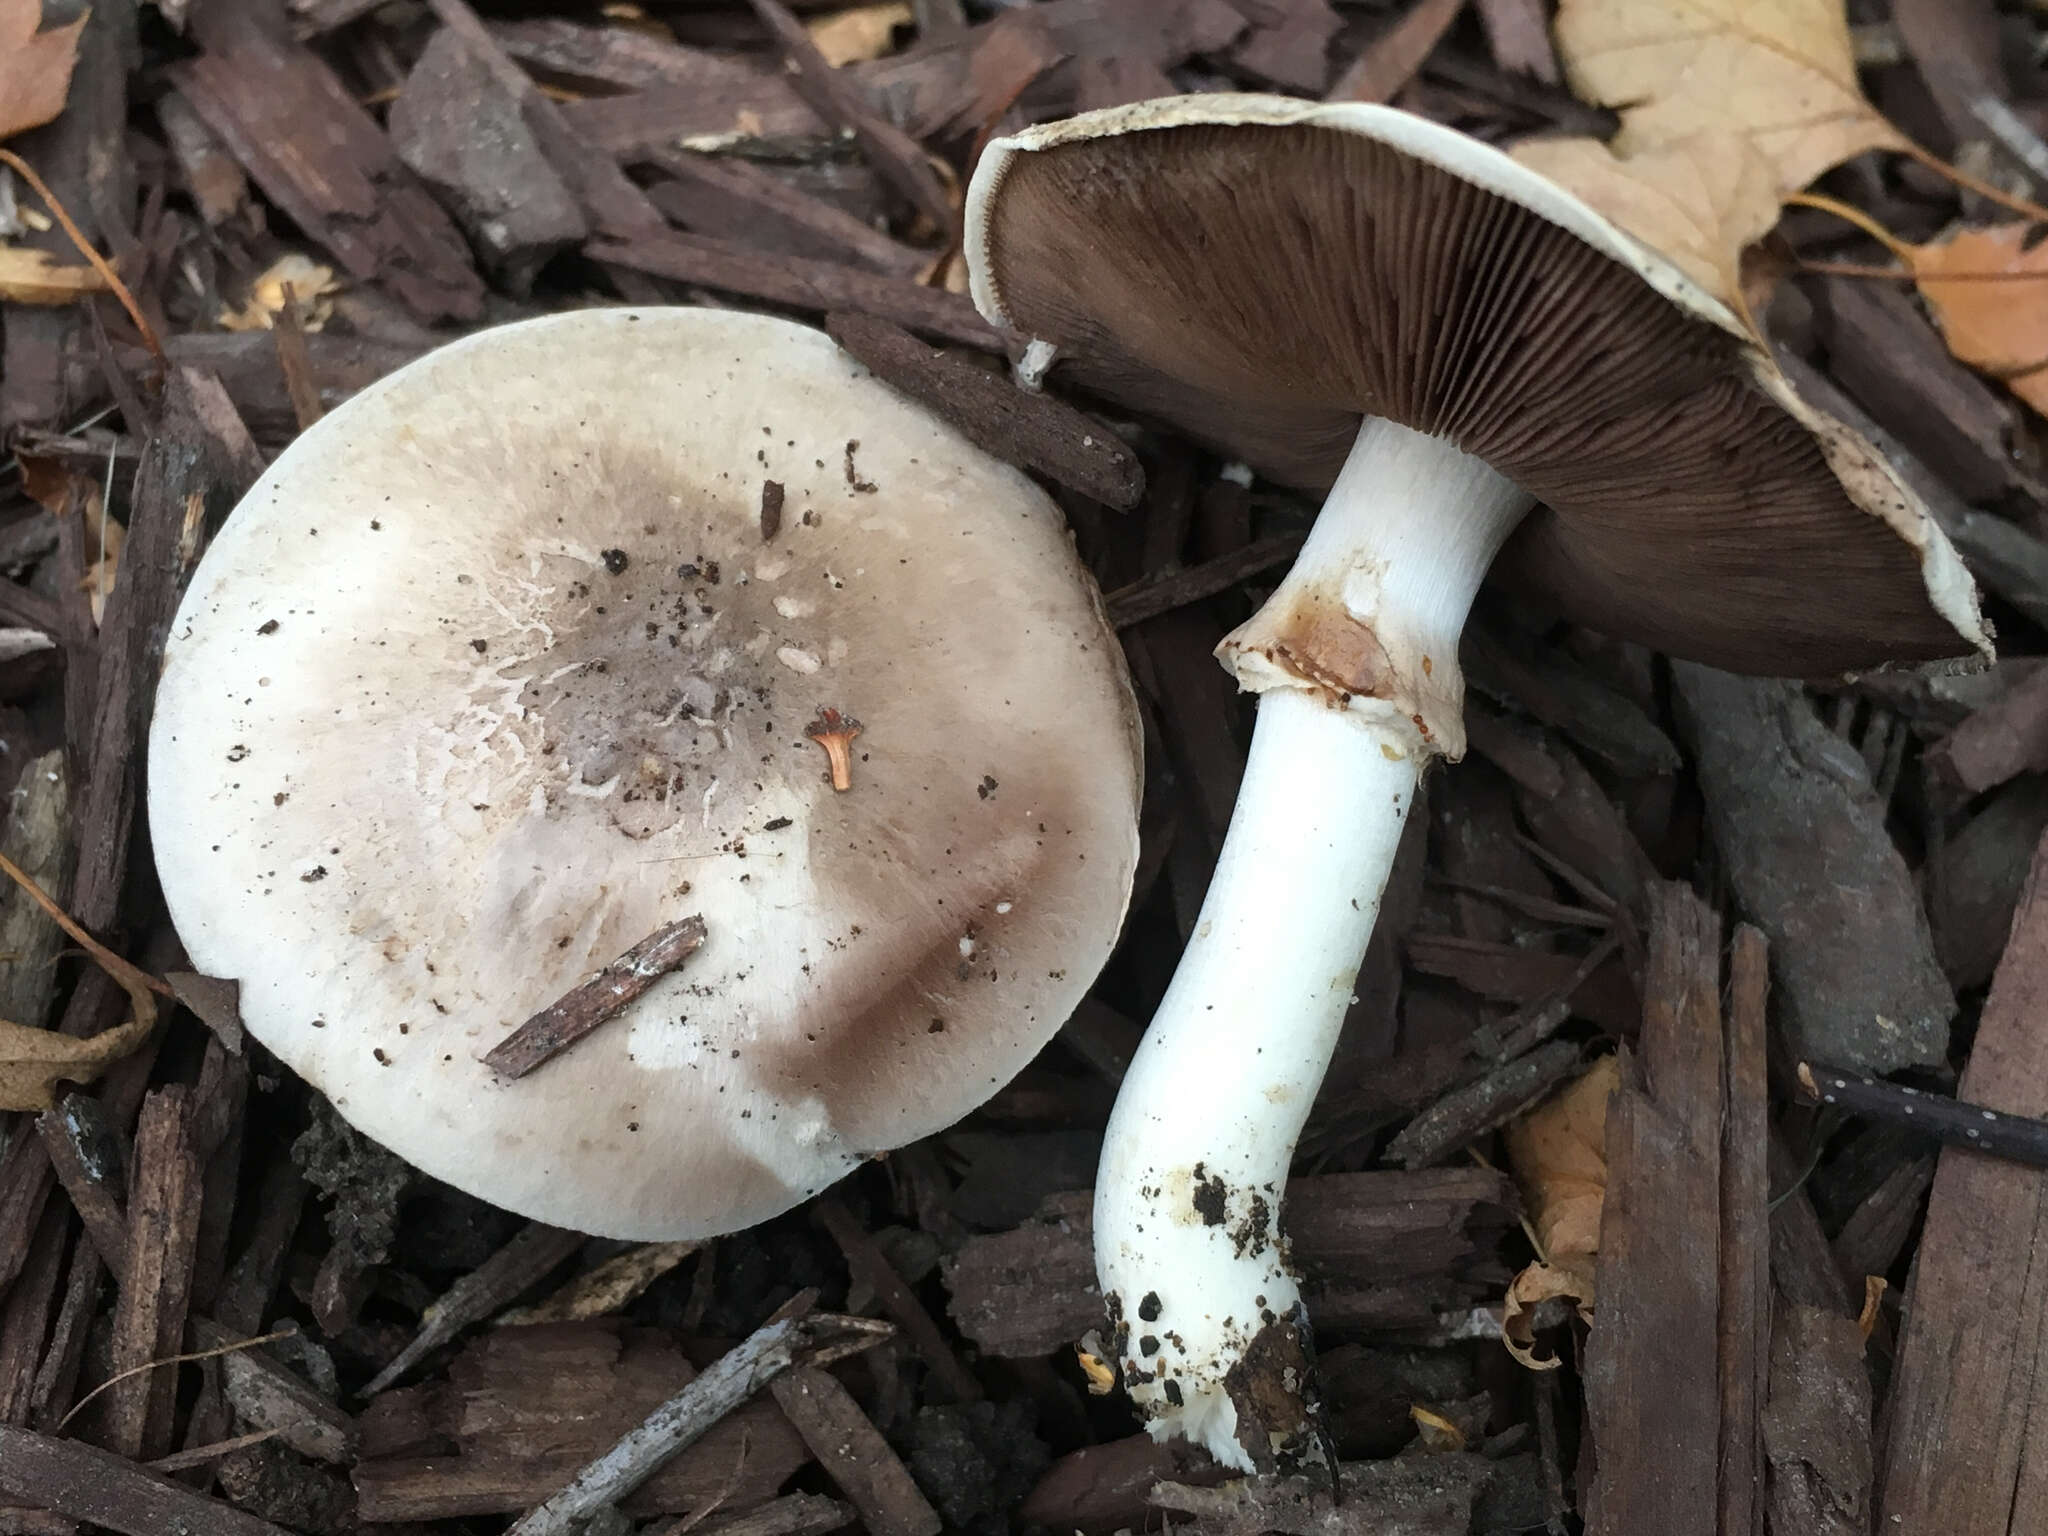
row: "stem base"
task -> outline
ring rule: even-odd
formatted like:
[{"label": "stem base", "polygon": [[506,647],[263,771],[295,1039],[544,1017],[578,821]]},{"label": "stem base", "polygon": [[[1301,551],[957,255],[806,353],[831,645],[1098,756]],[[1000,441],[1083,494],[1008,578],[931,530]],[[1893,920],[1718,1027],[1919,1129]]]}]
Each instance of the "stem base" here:
[{"label": "stem base", "polygon": [[1186,1434],[1229,1465],[1246,1470],[1315,1454],[1309,1337],[1278,1221],[1288,1163],[1343,1022],[1424,758],[1410,734],[1329,705],[1301,689],[1264,694],[1243,785],[1216,874],[1173,983],[1132,1063],[1109,1126],[1096,1199],[1097,1263],[1126,1388],[1158,1439]]}]

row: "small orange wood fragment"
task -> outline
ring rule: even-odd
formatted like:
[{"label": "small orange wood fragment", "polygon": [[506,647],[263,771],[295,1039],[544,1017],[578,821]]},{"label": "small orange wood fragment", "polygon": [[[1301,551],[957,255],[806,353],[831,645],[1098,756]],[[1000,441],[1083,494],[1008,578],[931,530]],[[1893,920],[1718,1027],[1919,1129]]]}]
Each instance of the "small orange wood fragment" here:
[{"label": "small orange wood fragment", "polygon": [[845,791],[851,788],[851,743],[862,731],[861,723],[857,720],[842,716],[838,709],[821,708],[817,717],[806,729],[806,734],[823,748],[827,756],[832,787],[837,791]]}]

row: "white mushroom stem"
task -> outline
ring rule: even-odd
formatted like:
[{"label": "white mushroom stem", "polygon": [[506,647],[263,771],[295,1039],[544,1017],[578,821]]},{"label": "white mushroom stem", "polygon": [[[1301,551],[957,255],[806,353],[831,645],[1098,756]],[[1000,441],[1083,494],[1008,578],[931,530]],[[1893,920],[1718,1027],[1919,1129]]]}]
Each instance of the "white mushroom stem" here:
[{"label": "white mushroom stem", "polygon": [[[1126,1076],[1107,1134],[1094,1207],[1097,1263],[1126,1385],[1156,1439],[1186,1436],[1238,1469],[1311,1452],[1306,1350],[1299,1291],[1280,1239],[1280,1202],[1295,1145],[1334,1048],[1422,769],[1432,752],[1462,752],[1458,636],[1487,567],[1532,500],[1482,462],[1420,432],[1368,420],[1294,568],[1266,606],[1218,649],[1243,685],[1263,693],[1240,795],[1205,902],[1172,983]],[[1264,1423],[1239,1425],[1241,1401]]]}]

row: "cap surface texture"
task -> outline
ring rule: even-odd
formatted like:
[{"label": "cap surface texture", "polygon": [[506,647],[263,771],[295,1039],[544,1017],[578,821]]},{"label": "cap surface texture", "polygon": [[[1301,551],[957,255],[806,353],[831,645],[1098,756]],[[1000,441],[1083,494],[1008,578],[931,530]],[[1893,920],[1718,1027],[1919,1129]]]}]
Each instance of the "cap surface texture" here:
[{"label": "cap surface texture", "polygon": [[[1055,508],[1032,484],[889,392],[815,331],[763,316],[680,309],[579,312],[487,331],[431,354],[353,398],[297,440],[236,509],[203,561],[174,622],[150,745],[149,806],[157,860],[175,924],[199,970],[238,980],[248,1028],[363,1131],[435,1176],[535,1219],[607,1235],[650,1239],[727,1232],[784,1210],[870,1155],[943,1128],[1005,1083],[1065,1019],[1113,945],[1135,865],[1139,738],[1120,654]],[[476,1059],[518,1025],[663,925],[697,912],[709,930],[704,947],[629,1009],[522,1079],[503,1079]],[[826,709],[860,723],[842,793],[808,729]]]},{"label": "cap surface texture", "polygon": [[1454,131],[1390,108],[1223,95],[1179,98],[1087,115],[999,141],[982,160],[969,199],[968,249],[977,304],[1023,338],[1049,343],[1071,381],[1185,430],[1283,483],[1326,489],[1368,414],[1440,437],[1490,464],[1540,501],[1495,563],[1496,576],[1605,631],[1736,671],[1818,676],[1892,660],[1955,656],[1986,646],[1968,577],[1920,504],[1872,450],[1798,402],[1736,318],[1664,260],[1522,165]]}]

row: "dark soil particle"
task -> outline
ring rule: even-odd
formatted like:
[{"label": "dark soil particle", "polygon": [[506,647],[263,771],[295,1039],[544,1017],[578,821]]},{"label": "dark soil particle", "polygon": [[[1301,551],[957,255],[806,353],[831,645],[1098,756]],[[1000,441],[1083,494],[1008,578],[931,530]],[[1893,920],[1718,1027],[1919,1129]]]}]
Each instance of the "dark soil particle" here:
[{"label": "dark soil particle", "polygon": [[356,1496],[345,1476],[318,1465],[274,1442],[265,1442],[226,1454],[214,1467],[223,1496],[249,1513],[309,1536],[336,1536],[356,1530]]},{"label": "dark soil particle", "polygon": [[308,1181],[333,1199],[326,1213],[327,1226],[336,1243],[350,1246],[365,1266],[385,1260],[397,1231],[400,1199],[416,1176],[407,1164],[346,1124],[321,1097],[313,1096],[311,1126],[295,1140],[290,1153]]},{"label": "dark soil particle", "polygon": [[1194,1170],[1195,1186],[1191,1201],[1193,1208],[1206,1226],[1220,1226],[1227,1220],[1227,1188],[1222,1178],[1206,1175],[1203,1164],[1197,1164]]},{"label": "dark soil particle", "polygon": [[1008,1536],[1014,1510],[1052,1462],[1049,1450],[1036,1433],[1035,1413],[1028,1398],[922,1408],[911,1423],[908,1463],[915,1480],[945,1520],[948,1530],[975,1536]]}]

